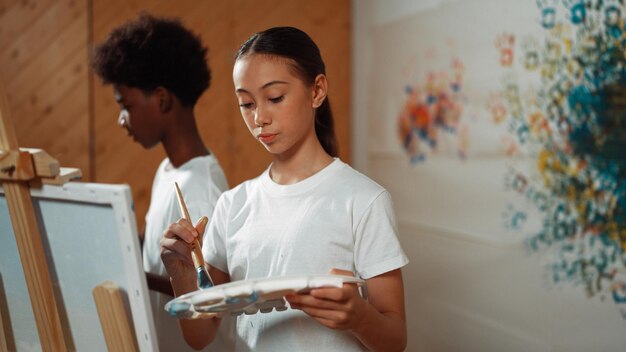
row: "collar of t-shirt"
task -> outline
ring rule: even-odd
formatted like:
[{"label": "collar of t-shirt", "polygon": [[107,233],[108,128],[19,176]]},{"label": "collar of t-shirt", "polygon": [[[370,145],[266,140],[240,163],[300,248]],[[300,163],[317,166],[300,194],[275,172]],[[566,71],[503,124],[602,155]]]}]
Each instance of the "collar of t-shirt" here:
[{"label": "collar of t-shirt", "polygon": [[339,158],[334,158],[333,162],[332,162],[324,168],[313,175],[296,183],[287,185],[282,185],[275,182],[271,179],[270,174],[271,164],[260,176],[260,182],[264,189],[273,195],[280,196],[291,196],[300,195],[316,188],[321,183],[329,178],[345,165]]},{"label": "collar of t-shirt", "polygon": [[209,159],[213,157],[213,153],[209,153],[211,154],[195,157],[189,160],[177,168],[173,166],[168,158],[167,157],[164,161],[164,166],[163,168],[165,172],[167,172],[175,170],[184,170],[192,168],[194,164],[199,162],[205,159]]}]

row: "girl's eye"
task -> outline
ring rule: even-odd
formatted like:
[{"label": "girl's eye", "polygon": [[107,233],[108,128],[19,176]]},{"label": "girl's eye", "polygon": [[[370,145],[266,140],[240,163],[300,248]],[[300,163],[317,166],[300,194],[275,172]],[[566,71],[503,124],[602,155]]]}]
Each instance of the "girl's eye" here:
[{"label": "girl's eye", "polygon": [[253,104],[251,103],[241,103],[239,104],[240,108],[249,109],[251,108]]},{"label": "girl's eye", "polygon": [[284,96],[285,95],[274,98],[270,98],[269,100],[273,103],[279,103],[284,100]]}]

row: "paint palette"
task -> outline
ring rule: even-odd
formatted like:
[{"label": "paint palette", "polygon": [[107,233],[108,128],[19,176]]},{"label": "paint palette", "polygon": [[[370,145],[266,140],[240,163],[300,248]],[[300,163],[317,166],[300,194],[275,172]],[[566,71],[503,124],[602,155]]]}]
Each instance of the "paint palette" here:
[{"label": "paint palette", "polygon": [[265,313],[273,311],[283,311],[288,309],[284,296],[293,293],[304,293],[314,288],[331,287],[340,287],[345,283],[353,283],[363,287],[365,282],[361,279],[349,276],[333,275],[319,275],[315,276],[289,276],[243,280],[215,286],[208,289],[202,289],[182,295],[172,300],[165,305],[165,310],[173,317],[185,319],[210,318],[226,314],[235,315]]}]

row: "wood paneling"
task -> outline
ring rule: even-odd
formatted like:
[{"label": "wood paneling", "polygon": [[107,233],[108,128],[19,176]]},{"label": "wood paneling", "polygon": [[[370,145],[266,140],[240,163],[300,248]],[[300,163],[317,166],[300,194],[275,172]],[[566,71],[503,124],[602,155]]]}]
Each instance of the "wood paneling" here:
[{"label": "wood paneling", "polygon": [[211,87],[200,99],[196,108],[196,116],[203,139],[220,160],[231,187],[258,174],[270,163],[270,156],[259,143],[250,136],[240,116],[232,84],[233,55],[241,43],[255,32],[279,25],[297,26],[307,32],[319,45],[326,63],[330,87],[329,97],[334,111],[341,159],[350,162],[349,128],[350,24],[350,0],[313,0],[303,1],[279,0],[193,1],[124,0],[60,1],[47,0],[29,1],[0,0],[0,78],[6,86],[20,145],[45,149],[64,166],[80,167],[86,181],[130,184],[135,201],[135,209],[140,227],[148,206],[153,175],[159,163],[165,156],[160,146],[148,151],[134,143],[116,123],[119,110],[113,99],[111,87],[102,85],[89,69],[88,56],[92,46],[104,39],[112,29],[127,20],[134,19],[139,11],[144,10],[158,16],[179,17],[187,27],[199,34],[209,48],[208,59],[213,75]]},{"label": "wood paneling", "polygon": [[87,1],[5,1],[0,4],[0,60],[0,79],[6,87],[9,104],[15,123],[17,136],[21,146],[45,149],[50,155],[58,159],[62,165],[80,168],[88,181],[91,177],[89,173],[88,92],[89,87],[87,78],[88,10]]}]

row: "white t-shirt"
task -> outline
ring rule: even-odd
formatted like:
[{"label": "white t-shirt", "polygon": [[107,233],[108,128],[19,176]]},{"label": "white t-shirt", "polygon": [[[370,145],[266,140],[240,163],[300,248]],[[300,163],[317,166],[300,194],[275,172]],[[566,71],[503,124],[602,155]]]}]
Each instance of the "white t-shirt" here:
[{"label": "white t-shirt", "polygon": [[[398,241],[395,218],[389,193],[382,187],[336,158],[331,164],[311,177],[292,185],[279,185],[271,180],[268,169],[258,177],[248,181],[222,194],[216,206],[213,219],[205,236],[203,252],[207,262],[230,275],[231,281],[287,275],[327,275],[332,268],[351,270],[359,277],[367,279],[404,266],[409,262]],[[301,311],[290,309],[286,311],[237,316],[236,350],[241,351],[359,351],[365,349],[351,333],[326,328]]]},{"label": "white t-shirt", "polygon": [[[177,201],[174,182],[178,182],[191,218],[194,223],[203,215],[211,218],[217,200],[223,191],[228,189],[227,181],[218,160],[211,154],[206,156],[196,157],[177,168],[173,167],[167,158],[162,161],[156,173],[153,183],[149,209],[145,219],[146,223],[143,250],[143,265],[145,271],[164,276],[168,276],[160,257],[160,241],[164,231],[169,225],[182,217]],[[159,345],[161,351],[194,351],[185,343],[176,318],[170,317],[163,307],[173,297],[152,291],[149,292]],[[228,334],[233,335],[233,322],[226,321],[216,340],[217,344],[205,350],[210,351],[222,351],[232,349],[232,343],[228,343]]]}]

